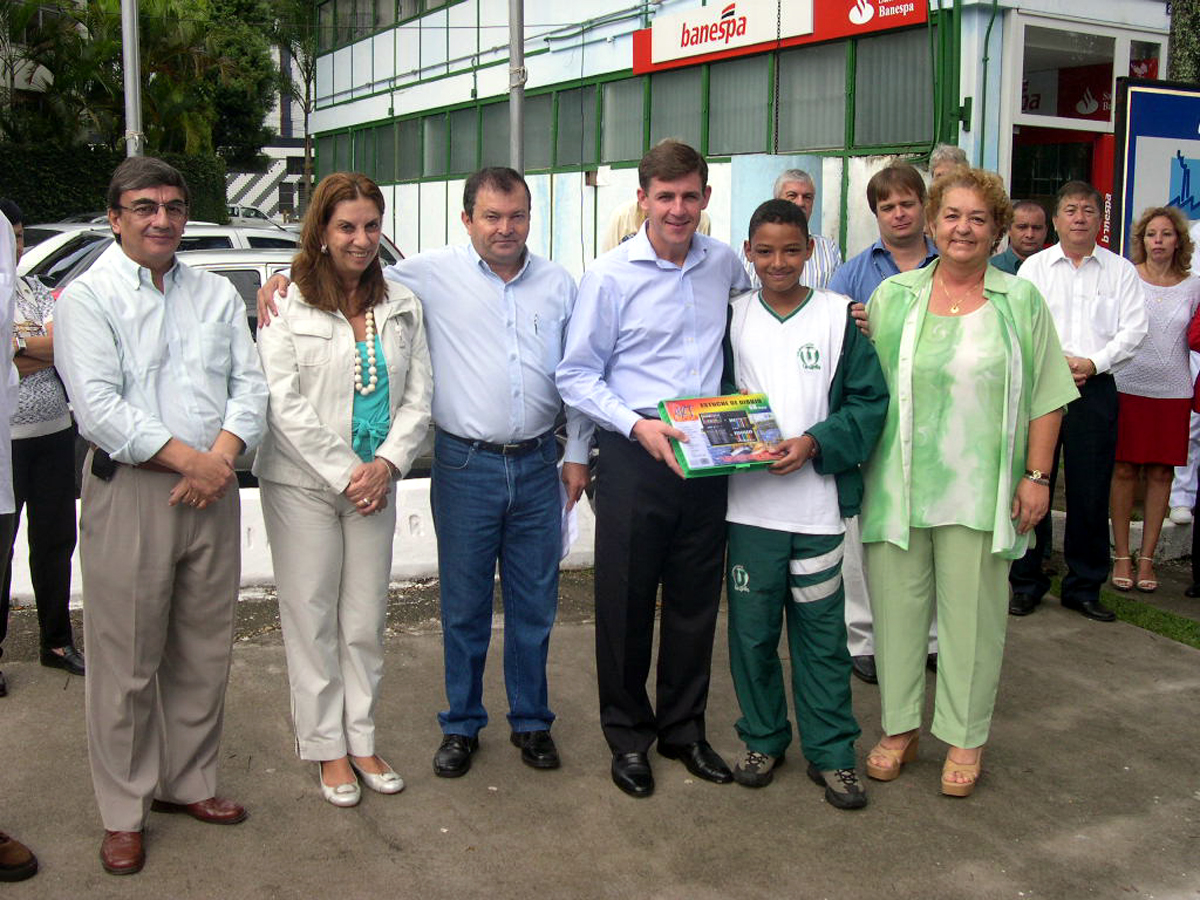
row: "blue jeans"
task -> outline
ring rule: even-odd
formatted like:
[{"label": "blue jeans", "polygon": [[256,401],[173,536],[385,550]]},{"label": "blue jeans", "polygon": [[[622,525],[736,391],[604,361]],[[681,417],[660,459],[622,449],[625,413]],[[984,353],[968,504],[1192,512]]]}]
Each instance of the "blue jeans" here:
[{"label": "blue jeans", "polygon": [[511,729],[520,732],[548,729],[555,718],[548,705],[546,670],[550,632],[556,616],[561,546],[561,518],[554,436],[548,434],[539,448],[517,456],[503,456],[437,432],[431,482],[431,502],[438,543],[446,693],[449,707],[437,717],[444,733],[474,737],[489,721],[483,703],[483,674],[491,632],[495,567],[499,559],[504,613],[504,668]]}]

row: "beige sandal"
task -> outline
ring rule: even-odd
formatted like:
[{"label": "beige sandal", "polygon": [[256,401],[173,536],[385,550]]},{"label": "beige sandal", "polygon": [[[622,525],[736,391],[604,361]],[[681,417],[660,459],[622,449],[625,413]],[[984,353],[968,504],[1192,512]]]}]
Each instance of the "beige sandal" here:
[{"label": "beige sandal", "polygon": [[[1109,580],[1118,591],[1127,592],[1135,585],[1132,577],[1118,576],[1114,573]],[[1119,556],[1112,559],[1114,563],[1122,561],[1130,561],[1132,570],[1132,556]]]},{"label": "beige sandal", "polygon": [[[948,753],[944,763],[941,780],[941,793],[948,796],[967,797],[972,793],[982,774],[982,760],[983,752],[981,748],[979,755],[975,763],[970,764],[958,763],[952,760]],[[952,774],[963,774],[973,776],[972,780],[967,782],[959,782],[946,778]]]},{"label": "beige sandal", "polygon": [[[917,757],[919,737],[919,731],[913,730],[906,744],[901,748],[892,748],[885,746],[881,742],[876,744],[868,755],[866,763],[866,773],[870,778],[880,781],[891,781],[898,777],[903,764],[914,761]],[[871,757],[882,757],[890,760],[890,764],[886,766],[881,766],[870,763]]]},{"label": "beige sandal", "polygon": [[[1158,587],[1157,577],[1145,578],[1138,577],[1135,585],[1138,591],[1145,593],[1153,593]],[[1151,569],[1151,575],[1154,576],[1153,565],[1153,557],[1146,557],[1139,554],[1137,564],[1139,568],[1143,562],[1149,562]]]}]

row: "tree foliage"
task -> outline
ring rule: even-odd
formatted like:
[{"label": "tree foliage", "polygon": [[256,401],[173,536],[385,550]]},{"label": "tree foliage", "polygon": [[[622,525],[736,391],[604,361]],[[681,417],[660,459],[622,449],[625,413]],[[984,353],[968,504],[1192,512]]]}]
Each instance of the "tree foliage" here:
[{"label": "tree foliage", "polygon": [[[274,74],[269,42],[271,16],[267,0],[139,0],[142,112],[147,151],[209,155],[219,148],[232,160],[253,159],[271,135],[262,124],[272,105]],[[7,8],[9,20],[29,15],[29,9],[53,10],[34,31],[35,39],[13,45],[26,63],[41,67],[50,86],[21,116],[13,112],[0,125],[8,139],[30,142],[54,133],[56,141],[96,143],[115,149],[122,145],[125,129],[120,0],[0,0],[0,9]]]},{"label": "tree foliage", "polygon": [[293,64],[298,77],[294,77],[291,65],[281,65],[281,96],[285,102],[291,100],[301,107],[303,119],[304,149],[303,173],[300,187],[301,197],[311,196],[313,178],[312,143],[309,124],[311,115],[315,108],[315,86],[318,43],[318,14],[316,0],[273,0],[275,15],[273,41],[280,48],[285,60]]}]

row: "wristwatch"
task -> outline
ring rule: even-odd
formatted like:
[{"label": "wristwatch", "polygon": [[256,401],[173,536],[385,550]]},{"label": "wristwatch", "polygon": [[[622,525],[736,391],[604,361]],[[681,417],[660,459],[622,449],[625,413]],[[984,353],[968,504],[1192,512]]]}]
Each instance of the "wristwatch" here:
[{"label": "wristwatch", "polygon": [[1049,487],[1049,479],[1045,473],[1037,469],[1025,470],[1024,478],[1028,479],[1036,484]]},{"label": "wristwatch", "polygon": [[17,335],[15,336],[16,348],[14,351],[14,356],[19,356],[25,353],[27,348],[27,344],[26,340],[23,336]]}]

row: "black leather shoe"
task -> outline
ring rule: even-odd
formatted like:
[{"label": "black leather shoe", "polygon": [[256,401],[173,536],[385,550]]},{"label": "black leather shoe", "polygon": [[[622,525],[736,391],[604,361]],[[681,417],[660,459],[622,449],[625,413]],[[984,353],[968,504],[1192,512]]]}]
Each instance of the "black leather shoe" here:
[{"label": "black leather shoe", "polygon": [[1013,616],[1026,616],[1032,613],[1040,603],[1040,599],[1026,593],[1013,593],[1010,599],[1008,609],[1009,614]]},{"label": "black leather shoe", "polygon": [[534,768],[545,769],[551,769],[560,767],[560,758],[551,734],[547,729],[529,732],[512,732],[510,739],[513,745],[521,749],[521,759],[525,764]]},{"label": "black leather shoe", "polygon": [[71,674],[81,676],[85,675],[85,663],[83,655],[73,646],[67,645],[63,650],[62,656],[50,649],[42,649],[40,653],[40,661],[43,666],[65,670]]},{"label": "black leather shoe", "polygon": [[433,767],[436,776],[447,778],[460,777],[468,772],[471,766],[472,754],[477,751],[479,744],[478,738],[446,733],[433,759]]},{"label": "black leather shoe", "polygon": [[1184,590],[1184,595],[1190,598],[1195,598],[1200,597],[1200,583],[1194,583]]},{"label": "black leather shoe", "polygon": [[0,672],[0,697],[4,697],[7,696],[7,684],[2,672]]},{"label": "black leather shoe", "polygon": [[646,753],[637,752],[614,753],[611,770],[612,779],[615,785],[628,795],[640,798],[650,796],[654,790],[654,780],[650,764]]},{"label": "black leather shoe", "polygon": [[851,658],[853,674],[864,682],[871,684],[877,684],[878,682],[875,658],[872,654],[871,655],[855,656]]},{"label": "black leather shoe", "polygon": [[938,668],[938,652],[932,652],[927,655],[926,664],[926,668],[931,672],[936,673]]},{"label": "black leather shoe", "polygon": [[728,766],[707,741],[702,740],[684,745],[677,745],[658,743],[658,753],[669,759],[677,759],[683,762],[688,771],[697,778],[719,784],[731,783],[733,779],[732,773]]},{"label": "black leather shoe", "polygon": [[1096,599],[1087,598],[1082,600],[1071,600],[1063,599],[1062,604],[1064,608],[1075,610],[1087,618],[1102,622],[1113,622],[1116,618],[1116,614],[1102,604]]}]

